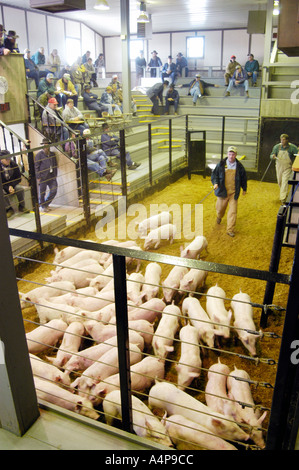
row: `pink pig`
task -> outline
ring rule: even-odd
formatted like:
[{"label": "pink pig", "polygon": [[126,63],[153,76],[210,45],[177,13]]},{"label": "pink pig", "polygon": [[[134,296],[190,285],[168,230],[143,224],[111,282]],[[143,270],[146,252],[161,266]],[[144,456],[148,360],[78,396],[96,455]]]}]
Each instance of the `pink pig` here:
[{"label": "pink pig", "polygon": [[253,320],[253,309],[251,304],[251,300],[248,294],[240,292],[239,294],[234,295],[233,300],[232,298],[231,306],[234,312],[235,321],[234,322],[234,327],[236,328],[236,332],[244,346],[249,352],[252,356],[256,356],[256,342],[258,338],[258,333],[255,334],[256,330],[255,324]]},{"label": "pink pig", "polygon": [[197,289],[198,289],[204,285],[208,272],[203,270],[195,269],[191,268],[189,272],[185,274],[185,275],[182,280],[181,278],[180,285],[180,289],[179,293],[182,295],[186,293],[186,292],[190,294],[189,295],[193,296]]},{"label": "pink pig", "polygon": [[182,312],[185,316],[187,313],[190,323],[198,330],[200,341],[206,344],[210,347],[214,347],[215,331],[213,326],[209,317],[201,305],[199,300],[196,298],[191,296],[187,296],[184,300],[182,304]]},{"label": "pink pig", "polygon": [[177,291],[178,287],[179,289],[181,279],[188,273],[188,268],[179,266],[174,266],[171,270],[167,277],[162,283],[163,292],[164,296],[164,299],[166,303],[170,303],[175,295]]},{"label": "pink pig", "polygon": [[162,313],[162,316],[160,320],[152,341],[152,345],[154,350],[155,355],[160,358],[165,359],[168,353],[174,351],[173,343],[174,337],[179,327],[179,320],[181,313],[181,311],[179,307],[173,304],[172,304],[165,307]]},{"label": "pink pig", "polygon": [[176,235],[176,226],[172,224],[165,224],[155,229],[151,230],[145,239],[144,244],[144,250],[148,250],[151,248],[157,249],[160,245],[161,244],[161,240],[166,240],[170,242],[170,245],[172,242]]},{"label": "pink pig", "polygon": [[194,238],[194,239],[185,249],[181,246],[181,254],[180,256],[184,258],[195,259],[199,258],[199,257],[201,253],[205,248],[207,250],[208,243],[206,238],[203,236],[198,236]]},{"label": "pink pig", "polygon": [[26,333],[26,337],[29,353],[36,354],[42,352],[56,345],[56,343],[64,336],[64,332],[67,328],[67,323],[60,319],[54,319],[43,325],[36,328],[30,332]]},{"label": "pink pig", "polygon": [[57,367],[63,367],[66,362],[70,359],[73,354],[78,352],[80,348],[82,341],[82,337],[84,334],[85,328],[81,322],[72,322],[65,331],[61,344],[58,350],[55,358],[47,357],[47,360]]},{"label": "pink pig", "polygon": [[158,263],[152,262],[147,265],[145,270],[144,281],[141,292],[141,296],[142,300],[148,301],[158,295],[160,286],[159,287],[162,268]]},{"label": "pink pig", "polygon": [[179,361],[176,366],[176,368],[178,375],[177,381],[179,389],[183,390],[190,385],[192,381],[200,375],[202,362],[200,357],[199,336],[198,330],[194,327],[190,325],[187,325],[181,328],[179,336],[181,343],[181,352]]}]

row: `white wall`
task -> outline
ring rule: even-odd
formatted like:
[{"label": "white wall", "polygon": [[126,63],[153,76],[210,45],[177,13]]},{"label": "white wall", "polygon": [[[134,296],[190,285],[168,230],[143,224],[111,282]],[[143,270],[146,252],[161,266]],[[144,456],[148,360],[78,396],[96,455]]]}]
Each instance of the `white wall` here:
[{"label": "white wall", "polygon": [[16,33],[19,37],[16,41],[19,47],[21,53],[23,53],[24,49],[28,47],[27,34],[25,11],[4,6],[3,10],[3,14],[5,23],[5,28],[7,31],[12,30],[16,31]]},{"label": "white wall", "polygon": [[47,35],[46,22],[46,17],[47,16],[32,12],[28,12],[27,15],[28,30],[29,36],[29,43],[28,45],[30,49],[32,56],[40,47],[44,47],[45,51],[45,55],[47,56],[49,52],[48,49]]},{"label": "white wall", "polygon": [[122,58],[121,41],[120,37],[113,37],[105,38],[105,57],[106,73],[112,73],[121,72],[122,67],[121,66]]}]

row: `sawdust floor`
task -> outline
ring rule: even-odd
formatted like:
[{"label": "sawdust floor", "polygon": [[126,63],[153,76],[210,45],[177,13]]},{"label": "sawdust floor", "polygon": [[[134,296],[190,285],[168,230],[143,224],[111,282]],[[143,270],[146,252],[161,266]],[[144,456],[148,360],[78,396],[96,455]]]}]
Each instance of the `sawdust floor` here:
[{"label": "sawdust floor", "polygon": [[[213,193],[210,178],[193,174],[189,181],[187,176],[140,202],[146,206],[149,217],[151,204],[167,204],[169,208],[173,204],[190,204],[194,228],[194,204],[203,203],[203,234],[208,240],[208,253],[204,252],[201,259],[217,263],[267,271],[269,267],[277,215],[280,204],[277,184],[249,180],[247,194],[239,197],[236,235],[233,239],[226,234],[226,215],[219,226],[216,222],[215,205],[216,199]],[[265,336],[258,342],[257,351],[261,362],[252,361],[238,355],[247,355],[246,350],[233,332],[231,338],[223,341],[217,345],[217,350],[203,350],[203,370],[200,377],[192,382],[189,393],[203,400],[206,381],[206,370],[219,358],[233,370],[234,366],[247,370],[253,382],[275,385],[276,365],[269,365],[262,359],[267,358],[278,360],[281,340]],[[226,298],[230,299],[241,290],[249,295],[253,303],[263,304],[265,282],[251,279],[214,273],[209,273],[204,287],[198,297],[205,309],[205,294],[209,288],[217,283],[226,293]],[[263,408],[270,409],[272,400],[273,389],[260,385],[256,387],[252,386],[252,391],[255,403]],[[269,316],[268,323],[263,332],[273,332],[280,336],[283,328],[284,311]],[[294,252],[293,248],[283,248],[279,268],[280,273],[291,274]],[[180,345],[175,342],[175,351],[167,357],[170,361],[166,367],[166,379],[176,382],[175,361],[179,359]],[[188,244],[190,240],[175,239],[172,244],[166,244],[153,251],[169,255],[180,256],[180,247],[183,243]],[[42,265],[24,276],[26,279],[42,283],[53,267]],[[287,306],[288,286],[276,285],[273,303],[282,307]],[[34,309],[29,308],[23,311],[25,317],[34,321],[38,320]],[[257,329],[259,329],[261,308],[254,308],[254,318]],[[173,266],[161,264],[163,281]],[[19,282],[19,290],[25,292],[36,286]],[[86,235],[85,239],[98,240],[94,230]],[[25,322],[26,331],[31,330],[35,325]],[[126,220],[127,227],[137,215],[136,214]],[[267,430],[269,412],[262,426]],[[138,245],[143,248],[143,240],[137,239]],[[54,257],[49,255],[45,261],[51,262]],[[144,273],[146,263],[142,263],[141,272]],[[225,307],[230,308],[229,299]]]}]

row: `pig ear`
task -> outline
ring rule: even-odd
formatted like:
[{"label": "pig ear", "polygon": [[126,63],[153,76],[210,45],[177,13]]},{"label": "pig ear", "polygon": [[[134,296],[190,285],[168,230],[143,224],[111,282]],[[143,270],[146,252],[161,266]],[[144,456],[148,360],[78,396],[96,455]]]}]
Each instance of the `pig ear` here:
[{"label": "pig ear", "polygon": [[173,352],[174,351],[174,347],[172,346],[167,346],[166,344],[165,348],[167,352]]},{"label": "pig ear", "polygon": [[265,411],[258,420],[258,425],[261,425],[267,414],[267,411]]},{"label": "pig ear", "polygon": [[214,417],[213,417],[211,421],[213,426],[217,429],[220,430],[224,428],[225,427],[224,423],[220,420]]},{"label": "pig ear", "polygon": [[59,250],[56,246],[54,249],[54,253],[56,254],[59,253]]}]

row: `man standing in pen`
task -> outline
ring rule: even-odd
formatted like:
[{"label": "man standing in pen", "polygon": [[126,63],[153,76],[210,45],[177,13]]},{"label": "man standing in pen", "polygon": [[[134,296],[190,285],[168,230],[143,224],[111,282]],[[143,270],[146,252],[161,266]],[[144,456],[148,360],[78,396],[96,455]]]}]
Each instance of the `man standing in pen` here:
[{"label": "man standing in pen", "polygon": [[289,143],[289,136],[286,134],[280,134],[280,143],[276,144],[273,148],[271,153],[270,158],[275,159],[276,165],[276,172],[277,180],[280,190],[280,199],[282,204],[285,204],[287,197],[289,188],[288,183],[292,173],[292,165],[295,159],[296,154],[298,154],[298,149],[295,144]]}]

